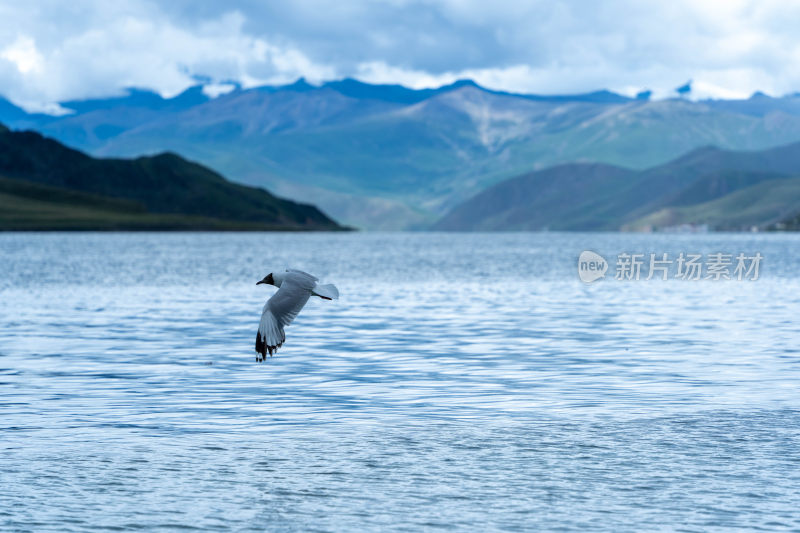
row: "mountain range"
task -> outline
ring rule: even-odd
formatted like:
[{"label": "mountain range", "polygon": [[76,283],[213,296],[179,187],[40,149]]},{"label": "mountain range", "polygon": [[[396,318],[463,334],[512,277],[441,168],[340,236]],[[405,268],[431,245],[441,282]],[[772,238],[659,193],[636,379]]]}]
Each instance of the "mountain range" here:
[{"label": "mountain range", "polygon": [[313,206],[280,199],[265,190],[229,182],[212,170],[171,153],[132,159],[100,159],[94,158],[32,131],[11,131],[0,123],[0,230],[301,230],[337,230],[344,229]]},{"label": "mountain range", "polygon": [[670,229],[681,226],[702,226],[714,230],[776,229],[800,215],[800,142],[762,151],[732,151],[711,147],[700,148],[665,164],[639,171],[606,164],[567,164],[529,173],[498,183],[454,208],[435,225],[434,229],[464,231],[530,230],[623,230],[646,231]]},{"label": "mountain range", "polygon": [[431,228],[461,202],[506,179],[566,163],[610,165],[640,171],[660,165],[700,147],[712,145],[724,150],[759,150],[800,140],[800,95],[773,98],[758,92],[748,99],[692,101],[680,98],[655,101],[627,97],[607,91],[575,95],[540,96],[488,90],[467,79],[435,89],[416,90],[396,85],[374,85],[348,79],[313,86],[302,80],[290,85],[249,88],[234,87],[231,92],[210,99],[199,85],[169,100],[146,90],[132,90],[120,97],[61,103],[71,113],[60,116],[27,113],[7,101],[0,100],[0,119],[16,129],[31,128],[96,156],[133,157],[169,150],[208,166],[238,182],[264,187],[280,195],[315,204],[343,223],[369,229]]}]

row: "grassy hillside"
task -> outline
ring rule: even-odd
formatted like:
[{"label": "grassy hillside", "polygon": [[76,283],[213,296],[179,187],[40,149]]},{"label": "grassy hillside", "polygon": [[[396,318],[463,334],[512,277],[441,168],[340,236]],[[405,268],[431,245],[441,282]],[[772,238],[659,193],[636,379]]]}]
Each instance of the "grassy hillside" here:
[{"label": "grassy hillside", "polygon": [[2,176],[3,212],[3,229],[140,229],[242,229],[333,230],[342,228],[314,207],[277,198],[265,190],[232,183],[205,167],[185,160],[174,154],[163,154],[131,160],[93,158],[34,132],[13,132],[4,127],[0,132],[0,172]]},{"label": "grassy hillside", "polygon": [[595,164],[573,164],[553,167],[542,171],[527,174],[498,184],[461,205],[441,220],[435,228],[441,230],[468,230],[473,231],[498,230],[570,230],[605,226],[613,222],[598,207],[608,202],[612,195],[635,176],[635,171],[609,165]]},{"label": "grassy hillside", "polygon": [[[754,150],[800,140],[800,97],[772,98],[762,95],[738,101],[634,100],[606,92],[560,96],[517,95],[487,90],[467,81],[433,90],[416,90],[344,80],[314,87],[304,82],[285,87],[267,87],[237,90],[212,100],[196,91],[169,100],[135,91],[125,98],[63,104],[76,110],[74,115],[44,118],[10,113],[17,127],[29,126],[98,155],[132,157],[169,150],[217,169],[238,182],[264,186],[277,193],[314,202],[336,218],[366,228],[395,229],[428,225],[462,202],[500,181],[551,166],[576,162],[596,162],[640,170],[663,163],[701,146],[712,145],[735,150]],[[632,190],[629,197],[641,196],[642,191]]]},{"label": "grassy hillside", "polygon": [[624,229],[637,230],[677,226],[685,224],[698,225],[706,225],[717,230],[739,231],[754,228],[765,229],[800,212],[800,178],[769,180],[731,193],[715,200],[688,206],[664,208],[628,224]]},{"label": "grassy hillside", "polygon": [[[800,119],[789,119],[773,127],[765,124],[765,118],[714,110],[706,106],[684,101],[607,103],[563,101],[535,101],[508,95],[495,95],[474,87],[463,87],[408,106],[393,104],[368,105],[359,101],[348,101],[340,95],[327,95],[328,105],[321,105],[326,92],[293,94],[293,107],[278,99],[279,95],[231,95],[182,113],[180,117],[164,117],[110,139],[97,149],[104,154],[137,154],[165,147],[220,168],[244,183],[265,184],[284,194],[312,198],[335,216],[355,217],[344,220],[369,228],[382,224],[385,213],[379,210],[358,210],[358,206],[381,199],[421,215],[405,220],[405,226],[431,223],[453,206],[490,185],[532,169],[576,161],[592,161],[639,168],[666,161],[696,147],[711,143],[734,148],[760,148],[800,138]],[[332,202],[324,191],[339,193]]]},{"label": "grassy hillside", "polygon": [[[482,230],[533,230],[548,229],[581,230],[655,229],[687,223],[706,224],[717,229],[732,229],[752,226],[765,227],[800,210],[800,204],[784,178],[800,175],[800,143],[767,150],[751,152],[737,152],[708,148],[699,149],[666,164],[639,172],[605,165],[561,165],[501,182],[456,207],[436,224],[436,229],[461,231]],[[748,198],[754,205],[747,206]]]},{"label": "grassy hillside", "polygon": [[71,190],[47,186],[21,180],[14,180],[0,177],[0,231],[31,230],[62,230],[66,231],[89,230],[212,230],[216,231],[239,230],[286,230],[285,226],[224,220],[206,217],[148,213],[141,204],[129,201],[76,192]]}]

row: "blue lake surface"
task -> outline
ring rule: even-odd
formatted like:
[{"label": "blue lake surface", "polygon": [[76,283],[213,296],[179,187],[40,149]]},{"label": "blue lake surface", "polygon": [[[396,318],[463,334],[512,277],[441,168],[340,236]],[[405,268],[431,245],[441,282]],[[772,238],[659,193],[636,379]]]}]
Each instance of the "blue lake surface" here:
[{"label": "blue lake surface", "polygon": [[[779,234],[638,235],[626,234],[376,234],[0,234],[0,531],[178,530],[261,531],[673,531],[800,530],[800,236]],[[764,258],[757,281],[614,281],[614,261],[618,253],[761,253]],[[290,266],[304,269],[340,287],[340,301],[312,300],[288,329],[285,347],[264,364],[256,364],[253,346],[262,305],[275,288],[254,285],[269,271]],[[586,248],[601,253],[611,264],[606,279],[584,285],[577,276],[577,256]]]}]

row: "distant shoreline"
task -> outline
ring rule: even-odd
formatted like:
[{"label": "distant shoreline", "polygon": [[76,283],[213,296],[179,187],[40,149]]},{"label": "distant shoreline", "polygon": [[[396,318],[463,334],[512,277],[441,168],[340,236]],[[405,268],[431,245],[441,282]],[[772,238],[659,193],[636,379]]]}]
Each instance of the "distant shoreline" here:
[{"label": "distant shoreline", "polygon": [[330,229],[308,228],[288,228],[284,227],[266,228],[241,228],[237,227],[223,228],[192,227],[176,228],[121,227],[117,228],[100,227],[78,228],[52,227],[42,227],[40,228],[0,228],[0,233],[46,233],[53,232],[76,233],[113,233],[117,232],[122,233],[228,233],[244,232],[251,233],[265,232],[270,233],[340,233],[359,232],[358,228],[344,227]]}]

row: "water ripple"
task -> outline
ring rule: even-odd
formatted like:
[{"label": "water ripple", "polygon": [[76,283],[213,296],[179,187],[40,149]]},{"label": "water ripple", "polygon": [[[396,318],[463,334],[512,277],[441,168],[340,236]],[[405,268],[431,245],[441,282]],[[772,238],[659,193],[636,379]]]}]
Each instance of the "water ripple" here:
[{"label": "water ripple", "polygon": [[[800,304],[797,237],[789,235],[677,235],[523,234],[493,235],[390,234],[2,234],[0,238],[0,441],[3,496],[0,529],[19,531],[154,530],[347,530],[588,531],[799,529],[800,363],[796,314]],[[764,276],[757,282],[602,282],[588,286],[576,280],[575,259],[583,248],[610,254],[623,250],[760,251],[765,257]],[[260,309],[270,290],[254,283],[275,265],[297,265],[338,284],[343,298],[336,302],[313,301],[287,330],[287,343],[275,358],[256,365],[252,345]]]}]

